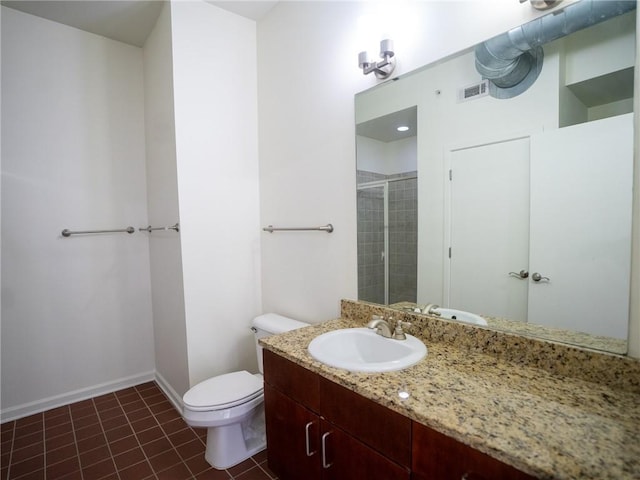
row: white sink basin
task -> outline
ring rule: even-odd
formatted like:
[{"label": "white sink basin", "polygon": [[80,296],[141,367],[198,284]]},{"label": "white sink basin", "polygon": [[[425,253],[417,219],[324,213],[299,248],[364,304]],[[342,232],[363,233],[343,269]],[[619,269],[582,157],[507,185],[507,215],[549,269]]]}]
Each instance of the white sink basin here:
[{"label": "white sink basin", "polygon": [[478,315],[468,312],[454,309],[442,308],[435,308],[435,312],[439,313],[441,318],[452,320],[479,325],[487,326],[487,321],[483,318]]},{"label": "white sink basin", "polygon": [[327,365],[352,371],[369,372],[384,372],[404,369],[417,363],[427,355],[427,349],[423,342],[413,336],[406,334],[406,340],[397,340],[383,337],[370,328],[352,328],[332,331],[318,336],[310,343],[308,350],[313,358]]}]

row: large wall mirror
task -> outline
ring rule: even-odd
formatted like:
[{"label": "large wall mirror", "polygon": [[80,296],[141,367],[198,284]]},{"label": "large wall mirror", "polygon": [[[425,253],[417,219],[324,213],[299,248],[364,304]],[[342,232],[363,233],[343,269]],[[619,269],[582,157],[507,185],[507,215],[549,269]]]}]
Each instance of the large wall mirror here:
[{"label": "large wall mirror", "polygon": [[496,94],[476,69],[476,49],[469,49],[356,95],[358,238],[358,297],[362,300],[422,313],[428,304],[480,315],[490,327],[618,353],[627,351],[629,311],[633,172],[633,107],[636,7],[628,11],[544,44],[535,59],[536,79],[522,91]]}]

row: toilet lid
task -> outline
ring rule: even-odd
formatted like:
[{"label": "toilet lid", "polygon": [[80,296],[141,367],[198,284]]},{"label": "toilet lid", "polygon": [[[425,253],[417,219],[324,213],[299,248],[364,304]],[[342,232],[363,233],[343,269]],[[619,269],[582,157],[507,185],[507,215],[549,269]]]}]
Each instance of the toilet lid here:
[{"label": "toilet lid", "polygon": [[231,407],[248,401],[258,396],[262,393],[263,385],[262,376],[257,376],[245,371],[238,371],[214,377],[204,381],[196,385],[186,392],[183,398],[185,406],[193,410],[216,410]]}]

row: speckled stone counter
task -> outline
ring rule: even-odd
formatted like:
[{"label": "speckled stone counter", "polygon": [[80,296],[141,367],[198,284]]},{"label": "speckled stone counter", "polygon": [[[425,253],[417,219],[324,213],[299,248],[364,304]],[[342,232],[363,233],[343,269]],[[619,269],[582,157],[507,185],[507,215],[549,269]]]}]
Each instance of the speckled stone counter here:
[{"label": "speckled stone counter", "polygon": [[[620,354],[625,354],[627,350],[627,343],[625,340],[563,329],[548,326],[532,324],[498,317],[494,317],[480,314],[488,323],[489,328],[503,332],[512,333],[523,336],[565,343],[599,351]],[[389,306],[391,309],[412,312],[418,305],[410,302],[400,302]]]},{"label": "speckled stone counter", "polygon": [[[501,333],[491,332],[499,341],[489,341],[479,329],[427,317],[402,317],[414,322],[408,332],[423,339],[428,348],[428,356],[418,364],[402,371],[382,373],[356,373],[327,366],[314,360],[307,352],[309,342],[321,333],[341,328],[362,327],[375,309],[355,302],[343,301],[341,318],[260,340],[266,348],[345,387],[541,479],[640,479],[640,362],[618,356],[597,354],[552,344],[550,350],[538,350],[512,334],[505,340]],[[397,395],[400,390],[409,391],[410,397],[404,401]],[[555,358],[535,359],[540,354],[555,353]],[[596,373],[579,373],[595,367]],[[523,352],[533,348],[534,354]]]}]

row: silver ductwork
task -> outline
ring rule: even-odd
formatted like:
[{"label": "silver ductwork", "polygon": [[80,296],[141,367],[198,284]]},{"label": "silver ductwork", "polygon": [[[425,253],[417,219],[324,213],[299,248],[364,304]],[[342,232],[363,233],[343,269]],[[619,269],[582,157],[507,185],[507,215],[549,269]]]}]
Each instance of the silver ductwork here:
[{"label": "silver ductwork", "polygon": [[562,9],[541,17],[479,44],[475,49],[476,69],[484,79],[490,80],[490,94],[497,98],[511,98],[527,90],[536,80],[542,68],[543,56],[542,45],[588,27],[635,9],[637,4],[636,0],[581,0]]}]

